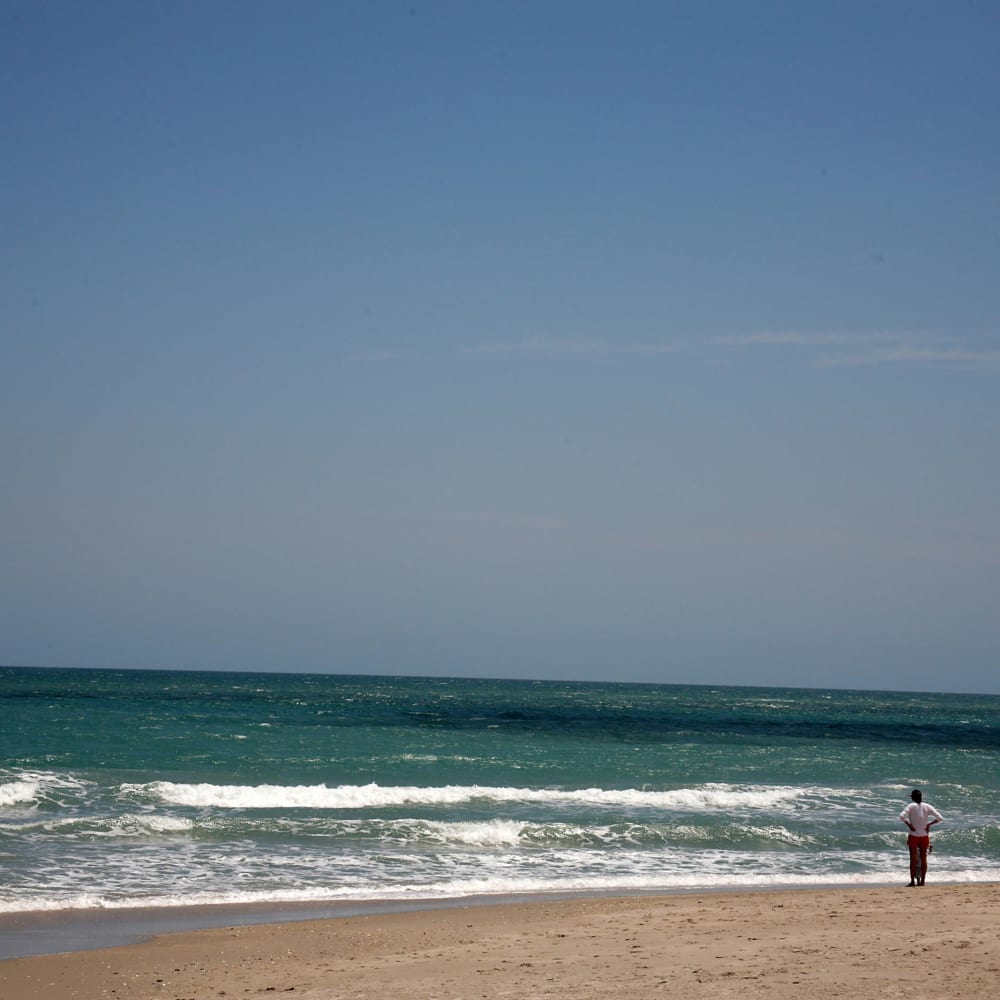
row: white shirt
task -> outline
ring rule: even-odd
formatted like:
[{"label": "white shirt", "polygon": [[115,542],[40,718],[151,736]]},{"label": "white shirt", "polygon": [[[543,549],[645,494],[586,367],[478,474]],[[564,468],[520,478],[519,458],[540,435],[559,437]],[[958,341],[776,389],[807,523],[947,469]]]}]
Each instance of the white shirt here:
[{"label": "white shirt", "polygon": [[928,821],[932,816],[939,821],[943,820],[943,816],[932,806],[925,802],[918,803],[914,801],[907,805],[899,816],[902,821],[911,824],[914,829],[911,831],[914,836],[928,836]]}]

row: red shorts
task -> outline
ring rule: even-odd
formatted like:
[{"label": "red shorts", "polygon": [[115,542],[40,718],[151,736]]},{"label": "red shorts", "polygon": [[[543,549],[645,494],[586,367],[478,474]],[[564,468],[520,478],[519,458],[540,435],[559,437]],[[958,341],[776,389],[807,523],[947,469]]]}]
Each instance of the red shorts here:
[{"label": "red shorts", "polygon": [[929,835],[921,836],[910,834],[907,839],[907,844],[911,854],[927,853],[930,841]]}]

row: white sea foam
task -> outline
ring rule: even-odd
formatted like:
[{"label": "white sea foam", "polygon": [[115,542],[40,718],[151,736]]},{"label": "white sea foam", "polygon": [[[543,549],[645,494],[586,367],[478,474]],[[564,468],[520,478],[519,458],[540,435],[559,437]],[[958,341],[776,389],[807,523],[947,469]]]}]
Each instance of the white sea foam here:
[{"label": "white sea foam", "polygon": [[657,828],[638,824],[591,825],[528,822],[504,819],[495,819],[479,822],[452,822],[408,821],[411,825],[410,833],[415,841],[427,840],[443,844],[479,847],[520,847],[536,849],[550,849],[557,845],[573,849],[588,848],[597,849],[634,846],[656,840],[665,840],[662,836],[657,837]]},{"label": "white sea foam", "polygon": [[33,802],[37,799],[41,783],[37,780],[18,780],[0,784],[0,807],[29,802]]},{"label": "white sea foam", "polygon": [[106,834],[113,836],[138,836],[159,835],[188,832],[194,828],[194,824],[192,820],[182,817],[158,815],[146,815],[126,814],[119,817],[115,817],[109,824]]},{"label": "white sea foam", "polygon": [[691,788],[664,790],[585,788],[573,790],[478,786],[382,786],[377,784],[328,786],[242,785],[190,784],[159,781],[143,784],[125,784],[120,789],[127,796],[149,798],[176,805],[205,808],[260,809],[361,809],[409,805],[444,806],[475,802],[494,803],[533,803],[551,805],[579,805],[627,809],[659,809],[690,812],[763,809],[787,805],[818,794],[822,790],[788,786],[736,786],[714,783]]},{"label": "white sea foam", "polygon": [[0,823],[0,831],[23,834],[40,831],[65,837],[156,837],[176,833],[190,832],[195,826],[193,821],[184,817],[151,814],[147,815],[124,814],[119,816],[63,817],[45,817],[19,822]]},{"label": "white sea foam", "polygon": [[425,825],[429,831],[438,835],[444,842],[476,846],[516,846],[521,844],[524,836],[532,825],[517,821],[497,819],[483,822],[429,823]]},{"label": "white sea foam", "polygon": [[48,798],[54,793],[67,791],[77,793],[84,789],[87,783],[82,781],[71,775],[44,771],[16,770],[7,770],[0,773],[0,807],[29,803],[36,804]]},{"label": "white sea foam", "polygon": [[[148,907],[181,907],[202,905],[379,901],[412,901],[523,894],[574,893],[641,893],[733,888],[733,872],[727,864],[714,870],[632,875],[623,873],[554,875],[498,874],[484,877],[445,879],[428,884],[327,886],[257,890],[224,889],[172,894],[115,895],[98,891],[51,896],[39,894],[15,896],[0,893],[0,913],[86,909],[123,910]],[[845,885],[876,886],[896,881],[884,871],[822,873],[780,871],[745,873],[740,878],[740,888],[774,889],[806,886],[819,887]],[[958,870],[936,877],[936,884],[964,884],[1000,881],[1000,868],[981,870]]]}]

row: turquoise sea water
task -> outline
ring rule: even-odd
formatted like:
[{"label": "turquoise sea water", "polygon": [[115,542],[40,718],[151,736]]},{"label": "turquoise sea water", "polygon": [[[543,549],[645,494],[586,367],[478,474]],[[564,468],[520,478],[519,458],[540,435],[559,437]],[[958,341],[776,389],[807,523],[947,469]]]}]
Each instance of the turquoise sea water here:
[{"label": "turquoise sea water", "polygon": [[993,881],[1000,878],[1000,697],[814,690],[268,674],[0,669],[0,912],[232,902],[416,900],[518,892],[655,891],[728,887],[897,883],[906,880],[905,829],[896,817],[914,786],[947,817],[936,838],[930,881]]}]

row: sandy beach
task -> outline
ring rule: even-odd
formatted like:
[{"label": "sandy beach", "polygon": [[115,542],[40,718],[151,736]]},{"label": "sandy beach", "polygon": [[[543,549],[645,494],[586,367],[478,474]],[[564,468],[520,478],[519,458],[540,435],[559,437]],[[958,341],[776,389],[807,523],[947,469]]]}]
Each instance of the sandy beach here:
[{"label": "sandy beach", "polygon": [[95,1000],[99,998],[181,1000],[285,994],[303,998],[480,998],[523,997],[604,998],[623,994],[633,998],[666,996],[795,998],[809,996],[865,998],[950,996],[977,1000],[993,995],[1000,977],[1000,885],[976,885],[698,894],[632,898],[607,898],[473,907],[173,933],[128,946],[0,961],[0,1000]]}]

